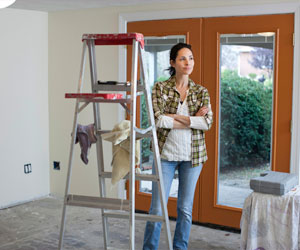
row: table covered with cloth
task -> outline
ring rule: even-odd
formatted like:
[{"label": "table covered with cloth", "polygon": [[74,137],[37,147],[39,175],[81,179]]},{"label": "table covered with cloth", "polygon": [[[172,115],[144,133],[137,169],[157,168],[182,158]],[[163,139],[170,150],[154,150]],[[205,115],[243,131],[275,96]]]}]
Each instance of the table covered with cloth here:
[{"label": "table covered with cloth", "polygon": [[282,196],[253,192],[245,199],[241,221],[241,250],[299,250],[299,234],[300,192],[300,186],[297,186],[286,194]]}]

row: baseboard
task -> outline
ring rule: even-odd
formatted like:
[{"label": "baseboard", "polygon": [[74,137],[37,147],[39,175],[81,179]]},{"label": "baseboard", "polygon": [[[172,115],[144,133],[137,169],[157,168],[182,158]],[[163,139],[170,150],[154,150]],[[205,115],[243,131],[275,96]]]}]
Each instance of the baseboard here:
[{"label": "baseboard", "polygon": [[24,204],[30,202],[44,198],[46,198],[50,196],[50,194],[46,194],[48,195],[42,195],[36,196],[32,198],[20,201],[18,201],[12,202],[8,204],[2,206],[1,204],[0,206],[0,210],[2,209],[6,209],[12,207]]}]

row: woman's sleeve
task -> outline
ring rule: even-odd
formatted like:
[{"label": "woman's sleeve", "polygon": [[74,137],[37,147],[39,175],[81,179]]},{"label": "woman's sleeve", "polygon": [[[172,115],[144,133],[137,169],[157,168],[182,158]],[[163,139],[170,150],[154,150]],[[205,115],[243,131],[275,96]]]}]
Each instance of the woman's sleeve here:
[{"label": "woman's sleeve", "polygon": [[156,122],[157,122],[160,116],[164,115],[163,101],[162,96],[162,91],[160,86],[160,82],[158,82],[153,86],[152,93],[152,101],[154,116]]},{"label": "woman's sleeve", "polygon": [[204,116],[196,116],[190,117],[191,122],[190,127],[195,129],[208,130],[211,128],[213,121],[213,113],[211,108],[210,97],[208,92],[207,89],[204,89],[202,93],[202,106],[204,106],[208,107],[208,113]]},{"label": "woman's sleeve", "polygon": [[164,115],[162,115],[157,119],[156,123],[156,127],[163,128],[165,128],[172,129],[173,127],[174,118]]},{"label": "woman's sleeve", "polygon": [[210,97],[207,89],[206,88],[203,94],[203,105],[208,107],[208,112],[204,117],[208,125],[208,129],[210,129],[212,125],[213,121],[213,113],[211,108]]},{"label": "woman's sleeve", "polygon": [[190,123],[190,128],[203,130],[206,131],[209,129],[207,122],[204,116],[191,116],[190,119],[191,125]]},{"label": "woman's sleeve", "polygon": [[162,91],[160,82],[156,82],[152,90],[152,102],[154,115],[155,119],[156,127],[163,128],[167,128],[172,129],[173,127],[174,118],[164,115],[164,103]]}]

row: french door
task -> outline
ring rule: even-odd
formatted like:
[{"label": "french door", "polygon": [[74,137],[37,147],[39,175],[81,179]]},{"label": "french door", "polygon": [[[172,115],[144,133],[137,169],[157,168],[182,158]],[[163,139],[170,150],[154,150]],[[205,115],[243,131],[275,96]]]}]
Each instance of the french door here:
[{"label": "french door", "polygon": [[[238,228],[244,200],[250,193],[249,180],[263,171],[270,170],[289,172],[290,150],[290,130],[292,106],[293,30],[294,17],[293,14],[273,15],[238,17],[206,18],[133,22],[127,25],[128,32],[139,32],[145,35],[145,43],[147,70],[151,84],[169,77],[165,70],[169,65],[168,53],[171,47],[178,42],[191,43],[195,60],[195,66],[191,78],[197,83],[206,87],[210,94],[212,107],[214,114],[214,123],[210,131],[206,132],[206,141],[209,160],[205,163],[196,188],[193,212],[193,221],[215,224]],[[151,196],[151,182],[136,182],[136,210],[149,211]],[[141,167],[142,173],[146,174],[151,172],[151,153],[149,149],[149,141],[142,141],[142,160]],[[169,215],[176,218],[176,210],[177,180],[175,176],[168,204]],[[138,121],[141,126],[146,126],[146,118],[143,111],[143,97],[139,100]],[[130,73],[130,58],[128,58],[128,77]]]}]

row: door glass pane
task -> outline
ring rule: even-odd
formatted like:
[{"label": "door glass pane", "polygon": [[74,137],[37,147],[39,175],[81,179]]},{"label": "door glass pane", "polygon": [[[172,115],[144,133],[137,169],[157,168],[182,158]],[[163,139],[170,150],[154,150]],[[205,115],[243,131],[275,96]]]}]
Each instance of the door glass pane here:
[{"label": "door glass pane", "polygon": [[272,109],[273,97],[273,70],[274,54],[275,34],[271,32],[266,32],[255,34],[223,34],[220,38],[220,103],[219,150],[218,183],[218,204],[234,207],[242,208],[245,199],[252,191],[249,185],[250,179],[271,168]]},{"label": "door glass pane", "polygon": [[[166,80],[170,77],[169,73],[166,69],[170,66],[169,63],[169,56],[170,50],[172,46],[180,42],[185,42],[185,36],[180,35],[176,36],[156,37],[145,37],[145,56],[146,74],[148,74],[148,78],[152,88],[155,82],[160,81]],[[150,138],[144,138],[141,142],[141,163],[140,167],[142,174],[152,174],[153,155],[150,149]],[[148,119],[145,100],[144,96],[141,96],[141,127],[144,128],[148,127]],[[152,189],[152,182],[148,181],[140,181],[140,192],[151,193]],[[177,178],[176,174],[173,182],[170,193],[170,197],[177,197],[178,183]]]}]

